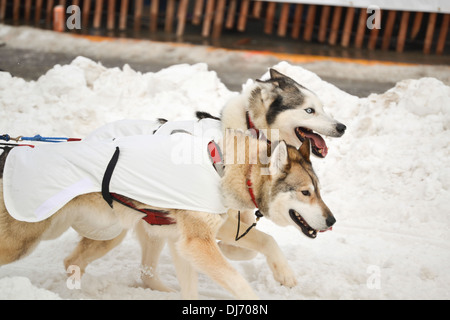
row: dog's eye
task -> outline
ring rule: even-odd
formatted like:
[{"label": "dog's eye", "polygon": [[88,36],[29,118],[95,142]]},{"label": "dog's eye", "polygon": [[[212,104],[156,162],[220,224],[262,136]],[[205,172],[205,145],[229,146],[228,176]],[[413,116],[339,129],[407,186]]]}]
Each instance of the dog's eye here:
[{"label": "dog's eye", "polygon": [[311,114],[315,113],[315,110],[312,108],[308,108],[304,110],[306,111],[305,112],[309,113],[307,114]]},{"label": "dog's eye", "polygon": [[311,195],[309,191],[308,190],[305,190],[301,191],[303,195],[308,196],[310,196]]}]

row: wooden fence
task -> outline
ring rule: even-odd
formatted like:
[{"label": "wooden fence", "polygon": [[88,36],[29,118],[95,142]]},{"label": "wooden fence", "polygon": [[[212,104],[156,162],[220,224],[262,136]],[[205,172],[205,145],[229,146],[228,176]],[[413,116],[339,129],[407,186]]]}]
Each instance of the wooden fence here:
[{"label": "wooden fence", "polygon": [[352,7],[328,6],[246,0],[152,0],[148,1],[140,0],[133,1],[125,0],[75,0],[71,1],[61,0],[0,0],[0,22],[51,27],[53,22],[53,11],[55,6],[61,5],[65,8],[70,5],[80,6],[82,28],[105,28],[109,30],[125,30],[129,29],[140,30],[145,22],[152,33],[161,30],[181,37],[185,32],[186,23],[201,26],[201,36],[216,38],[226,36],[224,29],[232,29],[246,33],[248,21],[259,21],[262,30],[265,34],[296,39],[300,41],[326,43],[333,46],[338,45],[345,47],[353,46],[359,48],[404,51],[405,43],[412,42],[421,44],[424,54],[434,53],[444,54],[449,25],[450,14],[386,10],[381,12],[381,29],[367,29],[366,24],[368,16],[366,10]]}]

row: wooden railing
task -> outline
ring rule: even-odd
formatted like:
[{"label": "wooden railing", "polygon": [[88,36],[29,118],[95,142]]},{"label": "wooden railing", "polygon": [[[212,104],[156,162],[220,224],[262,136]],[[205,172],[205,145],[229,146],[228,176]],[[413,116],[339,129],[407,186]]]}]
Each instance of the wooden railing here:
[{"label": "wooden railing", "polygon": [[139,0],[134,1],[124,0],[75,0],[71,1],[61,0],[0,0],[0,22],[34,25],[38,27],[52,27],[55,6],[61,5],[65,8],[70,5],[76,5],[80,7],[82,28],[105,28],[109,30],[125,30],[130,29],[141,30],[144,19],[151,32],[157,32],[158,28],[181,37],[185,32],[187,22],[201,27],[201,36],[216,38],[226,35],[226,29],[233,29],[245,33],[250,19],[254,24],[257,20],[261,25],[261,32],[280,37],[290,37],[299,41],[325,43],[333,46],[338,45],[345,47],[353,46],[359,48],[404,51],[405,45],[410,42],[419,43],[424,53],[444,54],[449,26],[450,14],[445,13],[381,10],[381,29],[367,29],[366,24],[368,16],[366,10],[350,7],[312,5],[297,3],[267,2],[248,0],[153,0],[149,1]]}]

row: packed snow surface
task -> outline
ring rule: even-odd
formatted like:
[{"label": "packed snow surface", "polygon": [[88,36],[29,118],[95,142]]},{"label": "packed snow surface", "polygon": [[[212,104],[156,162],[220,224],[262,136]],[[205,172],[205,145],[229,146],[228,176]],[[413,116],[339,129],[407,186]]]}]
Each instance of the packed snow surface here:
[{"label": "packed snow surface", "polygon": [[[337,219],[333,231],[319,234],[316,240],[308,239],[294,227],[281,228],[262,218],[257,227],[275,237],[295,272],[299,283],[295,288],[285,288],[275,281],[262,254],[249,261],[232,261],[233,265],[241,272],[262,299],[450,299],[450,208],[450,88],[434,78],[402,81],[384,94],[372,94],[365,99],[352,96],[323,81],[315,73],[283,62],[273,66],[315,92],[324,103],[326,111],[349,127],[342,138],[326,138],[329,149],[326,159],[313,158],[313,164],[321,183],[321,195]],[[206,111],[218,116],[226,101],[238,93],[228,90],[206,64],[176,65],[158,72],[142,74],[127,67],[110,69],[80,56],[69,65],[55,66],[37,81],[28,82],[0,72],[0,134],[82,137],[103,124],[120,119],[192,119],[196,110]],[[164,293],[143,288],[140,279],[140,248],[132,231],[121,245],[90,265],[82,279],[80,288],[73,287],[61,262],[75,247],[80,237],[71,229],[58,239],[44,242],[28,257],[0,268],[0,299],[22,298],[31,299],[180,299],[179,288],[169,251],[165,248],[160,259],[159,271],[163,280],[177,292]],[[230,299],[231,295],[202,274],[199,278],[200,297],[204,299]],[[261,78],[269,77],[262,69]]]}]

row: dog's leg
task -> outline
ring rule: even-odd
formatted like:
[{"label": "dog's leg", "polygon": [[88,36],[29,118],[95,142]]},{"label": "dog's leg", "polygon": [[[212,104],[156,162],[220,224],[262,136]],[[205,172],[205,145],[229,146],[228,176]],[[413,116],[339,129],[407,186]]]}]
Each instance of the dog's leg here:
[{"label": "dog's leg", "polygon": [[31,223],[19,221],[16,220],[10,216],[5,207],[2,193],[0,189],[0,265],[11,263],[24,257],[31,253],[41,240],[46,230],[50,227],[51,223],[50,219],[41,222]]},{"label": "dog's leg", "polygon": [[[273,237],[265,233],[254,228],[246,235],[237,241],[235,239],[237,223],[237,220],[229,215],[227,220],[218,231],[217,238],[227,243],[229,243],[259,252],[265,255],[268,264],[273,273],[275,279],[283,285],[289,287],[294,287],[297,283],[296,277],[287,260]],[[241,222],[241,230],[245,230],[250,226]]]},{"label": "dog's leg", "polygon": [[147,223],[141,220],[136,226],[135,230],[142,249],[141,272],[141,278],[145,286],[146,287],[155,290],[167,292],[173,292],[174,290],[168,287],[159,279],[159,275],[157,271],[157,266],[160,254],[165,244],[165,239],[157,236],[151,236],[147,230]]},{"label": "dog's leg", "polygon": [[[230,264],[221,253],[216,241],[217,232],[223,222],[222,217],[218,215],[199,212],[193,212],[187,211],[177,215],[177,224],[180,234],[180,239],[177,244],[177,251],[199,271],[204,273],[239,299],[257,299],[257,297],[248,283]],[[183,298],[192,298],[184,296]]]},{"label": "dog's leg", "polygon": [[258,252],[256,251],[237,246],[234,245],[223,241],[218,241],[218,245],[221,251],[225,256],[227,258],[231,260],[238,261],[252,260],[253,259],[257,256]]},{"label": "dog's leg", "polygon": [[[250,260],[256,257],[259,252],[241,247],[228,243],[221,241],[218,244],[222,252],[228,259],[240,261],[245,260]],[[240,211],[240,218],[242,222],[251,225],[255,220],[255,216],[253,211]],[[227,214],[232,218],[237,219],[237,210],[229,210]]]},{"label": "dog's leg", "polygon": [[18,237],[13,239],[6,239],[5,241],[6,236],[0,236],[0,266],[11,263],[25,257],[32,252],[40,241],[40,239],[38,238],[29,237],[20,239]]},{"label": "dog's leg", "polygon": [[193,299],[198,299],[198,276],[197,272],[187,260],[179,254],[179,252],[174,241],[169,241],[172,258],[174,262],[178,279],[180,284],[181,290],[181,296],[186,298]]},{"label": "dog's leg", "polygon": [[69,266],[74,265],[79,267],[82,275],[85,271],[85,270],[89,263],[103,256],[122,242],[128,232],[125,229],[120,235],[113,239],[104,241],[94,240],[87,238],[83,237],[74,250],[64,261],[65,268],[67,270]]}]

